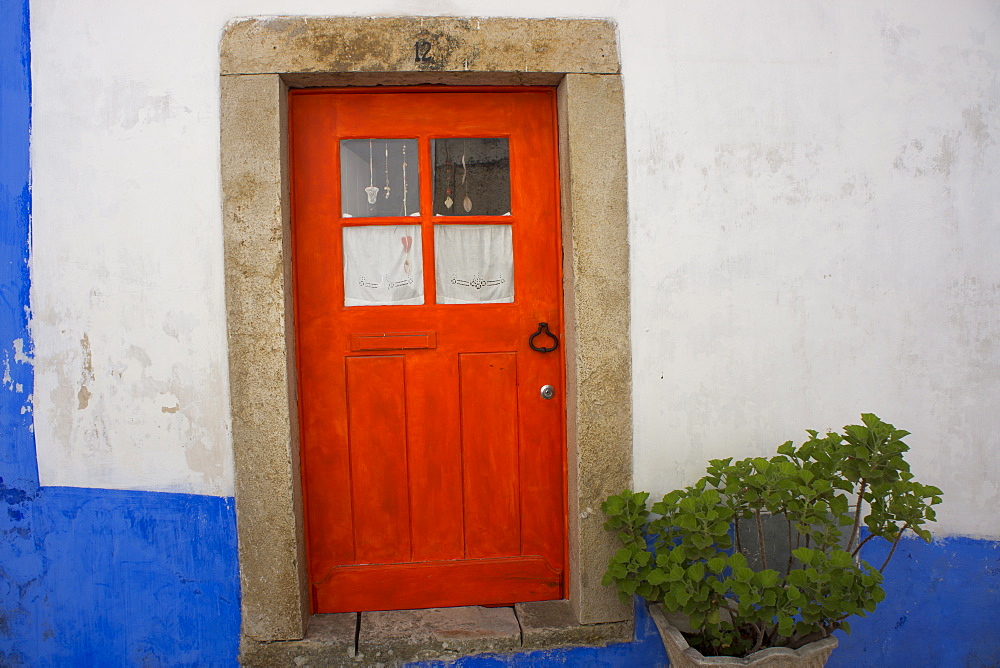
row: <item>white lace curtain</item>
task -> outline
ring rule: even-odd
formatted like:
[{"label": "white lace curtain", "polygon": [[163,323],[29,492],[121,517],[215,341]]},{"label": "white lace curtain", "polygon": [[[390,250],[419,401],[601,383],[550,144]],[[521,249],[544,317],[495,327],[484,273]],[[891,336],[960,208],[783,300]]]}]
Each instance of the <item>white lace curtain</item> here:
[{"label": "white lace curtain", "polygon": [[444,304],[508,303],[514,300],[512,239],[511,225],[435,225],[434,245],[435,249],[437,302]]},{"label": "white lace curtain", "polygon": [[[352,226],[343,228],[345,306],[419,305],[424,303],[422,250],[419,225],[379,226]],[[514,300],[512,234],[511,225],[434,225],[437,303],[444,304],[510,303]]]},{"label": "white lace curtain", "polygon": [[353,226],[343,228],[345,306],[400,305],[424,304],[422,252],[420,240],[420,227],[416,225],[400,225],[396,226]]}]

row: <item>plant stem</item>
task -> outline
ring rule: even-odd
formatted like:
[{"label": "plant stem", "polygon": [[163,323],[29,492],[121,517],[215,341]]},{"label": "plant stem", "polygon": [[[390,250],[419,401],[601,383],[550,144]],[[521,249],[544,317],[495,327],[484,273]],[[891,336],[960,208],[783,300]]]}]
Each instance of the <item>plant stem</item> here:
[{"label": "plant stem", "polygon": [[882,565],[879,569],[879,572],[882,573],[891,559],[898,545],[905,530],[909,527],[909,523],[906,523],[899,532],[888,555]]},{"label": "plant stem", "polygon": [[751,626],[756,630],[757,634],[757,641],[751,652],[758,651],[763,646],[765,637],[765,632],[762,626],[755,623],[751,623]]},{"label": "plant stem", "polygon": [[792,570],[793,559],[792,550],[792,524],[791,520],[788,516],[786,510],[786,516],[788,539],[788,558],[785,576]]},{"label": "plant stem", "polygon": [[856,556],[860,551],[864,544],[865,544],[870,540],[875,537],[875,534],[869,534],[864,540],[860,542],[856,549],[852,552],[852,556]]},{"label": "plant stem", "polygon": [[847,551],[851,551],[859,530],[861,515],[863,501],[867,483],[866,479],[862,478],[857,499],[854,522],[851,534],[847,546]]},{"label": "plant stem", "polygon": [[761,515],[761,511],[759,509],[755,511],[756,524],[758,535],[758,539],[762,569],[767,571],[768,567],[763,534]]},{"label": "plant stem", "polygon": [[814,631],[800,638],[791,640],[787,646],[791,649],[797,649],[809,643],[829,636],[835,630],[840,627],[839,621],[835,621],[830,626],[821,625],[820,630]]},{"label": "plant stem", "polygon": [[738,516],[736,516],[734,522],[735,537],[736,547],[736,551],[742,554],[742,547],[740,533],[740,521]]}]

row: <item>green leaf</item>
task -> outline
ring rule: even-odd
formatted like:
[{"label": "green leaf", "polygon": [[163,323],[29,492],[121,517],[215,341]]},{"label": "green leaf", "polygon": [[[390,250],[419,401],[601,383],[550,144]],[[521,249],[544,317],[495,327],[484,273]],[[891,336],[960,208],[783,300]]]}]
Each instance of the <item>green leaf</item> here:
[{"label": "green leaf", "polygon": [[841,568],[847,568],[853,565],[853,561],[850,554],[841,550],[835,550],[830,553],[830,561],[832,565]]},{"label": "green leaf", "polygon": [[726,566],[726,560],[723,556],[720,556],[710,559],[706,562],[706,566],[710,572],[718,574],[724,570]]},{"label": "green leaf", "polygon": [[650,570],[646,576],[646,580],[652,585],[659,585],[668,581],[667,574],[661,569],[655,568]]},{"label": "green leaf", "polygon": [[626,547],[627,548],[622,548],[617,551],[613,558],[614,561],[618,563],[629,563],[632,559],[632,550]]},{"label": "green leaf", "polygon": [[735,569],[747,566],[747,561],[744,555],[738,552],[734,552],[733,554],[729,556],[728,561],[730,567]]},{"label": "green leaf", "polygon": [[771,569],[761,571],[755,574],[755,581],[762,587],[773,587],[777,582],[779,577],[779,573]]},{"label": "green leaf", "polygon": [[621,513],[625,505],[624,499],[618,495],[612,495],[601,505],[601,509],[605,514],[612,515],[616,515]]},{"label": "green leaf", "polygon": [[809,548],[801,547],[792,551],[793,556],[801,562],[805,564],[812,564],[817,552]]},{"label": "green leaf", "polygon": [[713,540],[710,538],[701,534],[694,534],[690,537],[692,542],[698,549],[703,549],[707,548],[713,544]]}]

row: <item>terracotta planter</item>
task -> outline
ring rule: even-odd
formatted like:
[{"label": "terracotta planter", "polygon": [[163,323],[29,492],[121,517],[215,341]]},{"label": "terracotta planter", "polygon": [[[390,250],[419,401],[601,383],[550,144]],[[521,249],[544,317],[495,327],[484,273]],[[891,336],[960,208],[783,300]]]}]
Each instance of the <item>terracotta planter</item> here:
[{"label": "terracotta planter", "polygon": [[697,668],[727,666],[752,666],[756,668],[823,668],[832,652],[838,645],[838,639],[832,636],[816,641],[796,650],[785,648],[768,648],[755,652],[744,658],[711,656],[706,657],[690,646],[680,631],[672,625],[659,605],[650,606],[650,613],[659,631],[669,658],[671,668]]}]

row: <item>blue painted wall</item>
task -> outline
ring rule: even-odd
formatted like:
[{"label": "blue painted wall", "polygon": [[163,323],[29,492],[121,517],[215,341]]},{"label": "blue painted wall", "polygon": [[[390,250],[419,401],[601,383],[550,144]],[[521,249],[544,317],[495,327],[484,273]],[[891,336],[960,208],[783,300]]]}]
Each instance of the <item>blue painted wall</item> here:
[{"label": "blue painted wall", "polygon": [[[852,635],[840,635],[840,645],[829,662],[827,668],[936,667],[1000,667],[1000,542],[955,537],[936,540],[929,544],[915,538],[902,541],[885,572],[886,598],[870,617],[852,621]],[[888,544],[872,541],[875,545],[863,555],[870,563],[881,564],[888,553]]]},{"label": "blue painted wall", "polygon": [[27,1],[0,3],[0,358],[0,363],[11,378],[0,386],[0,552],[0,664],[6,665],[5,650],[25,632],[24,622],[29,616],[24,600],[37,576],[40,566],[31,534],[32,502],[38,491],[36,462],[28,398],[33,389],[31,365],[19,360],[13,341],[20,340],[22,353],[30,356],[31,350],[27,312],[29,281],[27,261],[29,242],[30,195],[29,184],[30,74],[28,16]]},{"label": "blue painted wall", "polygon": [[[885,586],[887,597],[869,618],[852,620],[852,635],[838,634],[840,644],[827,664],[827,668],[983,668],[1000,666],[1000,542],[950,537],[927,544],[917,538],[902,541],[887,570]],[[505,656],[485,655],[467,658],[450,665],[466,668],[492,668],[560,666],[628,667],[669,665],[654,624],[642,606],[636,605],[636,642],[599,649],[554,650]],[[865,557],[870,563],[881,564],[888,552],[888,543],[872,541],[874,548],[865,550]],[[442,668],[447,664],[429,662],[411,665],[423,668]]]}]

